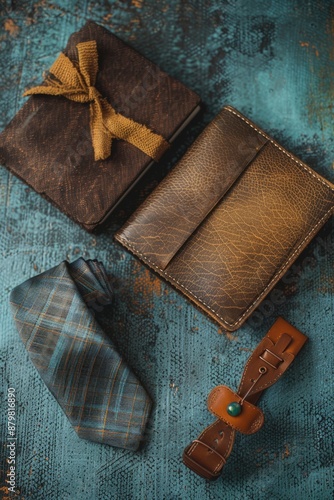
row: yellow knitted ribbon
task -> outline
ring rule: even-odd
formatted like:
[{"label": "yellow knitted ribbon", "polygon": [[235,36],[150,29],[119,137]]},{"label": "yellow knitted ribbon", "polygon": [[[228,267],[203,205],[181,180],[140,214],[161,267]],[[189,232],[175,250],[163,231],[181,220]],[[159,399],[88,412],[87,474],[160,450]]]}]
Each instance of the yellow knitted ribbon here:
[{"label": "yellow knitted ribbon", "polygon": [[78,67],[62,52],[50,69],[50,74],[45,81],[46,85],[37,86],[25,92],[24,96],[39,94],[62,96],[80,103],[90,103],[90,128],[95,160],[102,160],[108,158],[111,153],[111,146],[113,138],[125,140],[136,147],[152,158],[157,161],[170,145],[161,135],[155,133],[145,126],[130,119],[118,113],[99,92],[95,86],[98,69],[98,54],[95,40],[77,44],[78,60]]}]

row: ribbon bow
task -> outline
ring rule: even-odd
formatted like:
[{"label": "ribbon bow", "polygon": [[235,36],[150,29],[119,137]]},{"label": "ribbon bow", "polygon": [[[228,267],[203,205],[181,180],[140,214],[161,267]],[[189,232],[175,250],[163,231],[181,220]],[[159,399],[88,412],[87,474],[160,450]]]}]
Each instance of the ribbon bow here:
[{"label": "ribbon bow", "polygon": [[37,86],[25,92],[24,96],[40,94],[63,96],[75,102],[90,104],[90,128],[95,160],[102,160],[108,158],[111,153],[112,139],[122,139],[133,145],[157,161],[170,145],[161,135],[155,133],[145,126],[130,119],[117,112],[99,92],[95,86],[98,69],[98,57],[96,41],[88,41],[77,44],[78,60],[78,67],[62,52],[50,69],[50,74],[45,81],[46,85]]}]

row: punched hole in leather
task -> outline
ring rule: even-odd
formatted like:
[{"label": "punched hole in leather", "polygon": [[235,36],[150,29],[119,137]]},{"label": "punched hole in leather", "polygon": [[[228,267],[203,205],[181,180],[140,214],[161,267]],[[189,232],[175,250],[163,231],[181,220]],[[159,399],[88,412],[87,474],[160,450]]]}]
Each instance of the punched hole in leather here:
[{"label": "punched hole in leather", "polygon": [[278,318],[247,361],[237,393],[223,385],[215,387],[210,393],[208,399],[208,408],[218,419],[204,430],[199,437],[186,447],[183,454],[183,462],[190,469],[205,479],[214,480],[220,476],[233,447],[236,431],[246,434],[252,434],[260,430],[264,422],[263,412],[256,405],[264,389],[270,387],[283,375],[307,340],[306,336],[282,318]]}]

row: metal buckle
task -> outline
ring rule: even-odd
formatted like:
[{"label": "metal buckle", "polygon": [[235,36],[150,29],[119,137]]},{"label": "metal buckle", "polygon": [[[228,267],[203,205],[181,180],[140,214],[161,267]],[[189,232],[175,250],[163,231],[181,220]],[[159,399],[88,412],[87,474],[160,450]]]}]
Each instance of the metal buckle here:
[{"label": "metal buckle", "polygon": [[[274,356],[281,364],[284,360],[274,353],[268,349],[266,347],[265,351],[266,353],[266,351],[273,356]],[[259,358],[270,366],[276,370],[279,367],[277,367],[271,363],[267,360],[263,358],[263,355],[260,355]]]}]

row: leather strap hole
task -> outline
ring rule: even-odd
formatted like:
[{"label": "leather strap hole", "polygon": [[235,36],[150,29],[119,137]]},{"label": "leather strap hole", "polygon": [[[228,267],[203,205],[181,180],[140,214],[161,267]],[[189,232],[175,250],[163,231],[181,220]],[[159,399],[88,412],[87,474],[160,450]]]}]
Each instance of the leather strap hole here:
[{"label": "leather strap hole", "polygon": [[259,373],[263,374],[267,372],[268,371],[266,367],[265,366],[261,366],[259,369]]}]

